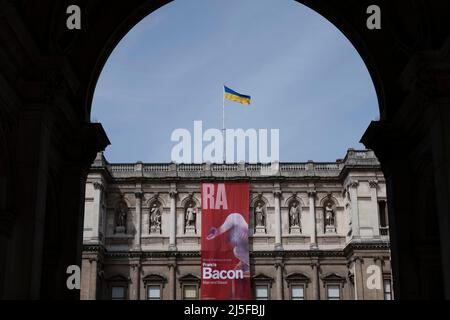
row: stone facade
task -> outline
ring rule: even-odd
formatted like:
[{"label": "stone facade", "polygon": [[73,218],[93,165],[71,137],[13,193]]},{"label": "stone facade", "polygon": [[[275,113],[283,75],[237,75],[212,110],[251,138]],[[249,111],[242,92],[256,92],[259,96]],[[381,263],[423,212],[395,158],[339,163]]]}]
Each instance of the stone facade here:
[{"label": "stone facade", "polygon": [[[268,175],[261,164],[109,164],[100,153],[92,166],[86,184],[81,299],[109,299],[113,298],[140,299],[156,298],[167,299],[199,298],[200,292],[200,242],[201,220],[200,185],[202,181],[244,180],[250,182],[250,235],[252,276],[255,298],[280,299],[302,298],[307,299],[382,299],[392,297],[389,237],[387,228],[386,187],[379,163],[372,151],[357,151],[350,149],[345,158],[334,163],[281,163]],[[366,284],[373,272],[377,272],[379,284],[374,290]]]}]

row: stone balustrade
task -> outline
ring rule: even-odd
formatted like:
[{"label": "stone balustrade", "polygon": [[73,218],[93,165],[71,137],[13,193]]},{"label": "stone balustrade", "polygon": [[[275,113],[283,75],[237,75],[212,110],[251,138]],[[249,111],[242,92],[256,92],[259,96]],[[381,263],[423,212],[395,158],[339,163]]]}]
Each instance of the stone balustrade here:
[{"label": "stone balustrade", "polygon": [[183,178],[221,178],[225,177],[234,178],[242,178],[249,177],[253,178],[281,177],[334,177],[338,177],[346,167],[365,166],[379,166],[379,162],[371,150],[359,151],[350,149],[347,154],[344,160],[337,160],[336,162],[324,163],[313,162],[297,163],[254,164],[248,163],[220,164],[202,163],[204,164],[177,164],[173,163],[153,164],[142,164],[138,166],[135,164],[110,164],[104,161],[93,168],[106,167],[114,178],[126,178],[140,176],[148,178],[174,178],[178,177]]}]

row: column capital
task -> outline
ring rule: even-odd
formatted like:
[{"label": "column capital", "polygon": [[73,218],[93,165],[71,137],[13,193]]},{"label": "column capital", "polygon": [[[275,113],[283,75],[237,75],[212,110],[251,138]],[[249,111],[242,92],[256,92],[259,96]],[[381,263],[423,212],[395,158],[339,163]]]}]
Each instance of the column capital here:
[{"label": "column capital", "polygon": [[361,257],[352,257],[354,258],[350,259],[351,260],[349,261],[354,263],[359,262],[364,263],[364,259]]},{"label": "column capital", "polygon": [[135,197],[141,199],[143,198],[144,194],[142,191],[135,191]]},{"label": "column capital", "polygon": [[348,188],[357,188],[359,185],[359,181],[357,180],[351,180],[348,184]]},{"label": "column capital", "polygon": [[104,185],[100,182],[96,181],[94,182],[93,183],[94,189],[103,191],[104,189]]},{"label": "column capital", "polygon": [[315,197],[317,193],[318,192],[314,189],[310,189],[312,190],[308,190],[307,193],[309,197]]},{"label": "column capital", "polygon": [[282,193],[282,191],[280,190],[275,190],[274,189],[273,194],[275,197],[280,197]]},{"label": "column capital", "polygon": [[178,193],[177,190],[171,190],[169,193],[169,194],[171,198],[175,198],[176,197]]},{"label": "column capital", "polygon": [[374,189],[378,188],[379,183],[378,180],[370,180],[369,183],[370,188],[376,188]]},{"label": "column capital", "polygon": [[376,257],[373,257],[374,262],[377,263],[379,261],[382,263],[384,263],[384,261],[383,257],[379,256],[374,256]]}]

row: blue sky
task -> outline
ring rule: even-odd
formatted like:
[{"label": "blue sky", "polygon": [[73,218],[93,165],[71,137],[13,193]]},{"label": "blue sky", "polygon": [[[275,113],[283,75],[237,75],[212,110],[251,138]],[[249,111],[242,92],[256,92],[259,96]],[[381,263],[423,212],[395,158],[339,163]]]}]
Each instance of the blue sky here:
[{"label": "blue sky", "polygon": [[170,140],[171,134],[176,128],[186,128],[192,131],[194,120],[202,120],[205,128],[221,128],[223,83],[241,93],[252,96],[252,105],[248,107],[231,102],[226,104],[226,128],[280,129],[280,160],[292,162],[312,160],[325,162],[343,158],[348,148],[363,148],[359,141],[370,122],[378,117],[378,103],[372,80],[359,54],[341,32],[319,14],[292,0],[176,0],[148,16],[129,32],[116,48],[102,71],[94,96],[92,120],[102,123],[112,143],[107,149],[105,155],[110,162],[170,162],[171,150],[176,143]]}]

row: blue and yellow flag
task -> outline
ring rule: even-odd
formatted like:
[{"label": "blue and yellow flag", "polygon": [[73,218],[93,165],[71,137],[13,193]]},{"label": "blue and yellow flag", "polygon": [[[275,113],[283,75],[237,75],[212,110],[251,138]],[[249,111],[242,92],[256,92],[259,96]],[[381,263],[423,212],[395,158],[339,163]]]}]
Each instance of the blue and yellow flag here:
[{"label": "blue and yellow flag", "polygon": [[224,98],[228,100],[240,103],[246,105],[250,105],[251,101],[251,97],[246,95],[242,95],[242,94],[236,92],[225,86],[224,87]]}]

